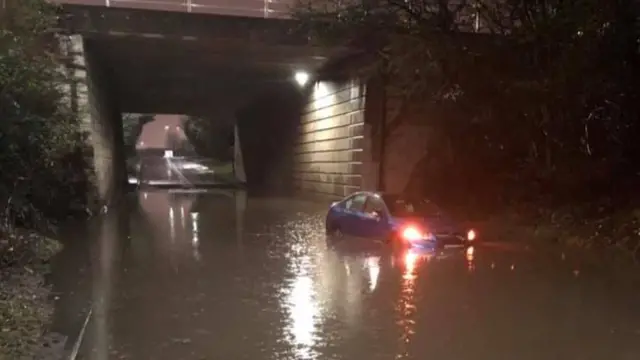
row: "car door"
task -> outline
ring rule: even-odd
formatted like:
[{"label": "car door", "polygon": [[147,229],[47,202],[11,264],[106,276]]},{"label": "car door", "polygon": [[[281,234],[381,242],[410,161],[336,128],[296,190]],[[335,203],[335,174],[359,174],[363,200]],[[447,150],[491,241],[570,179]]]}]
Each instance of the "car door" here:
[{"label": "car door", "polygon": [[348,199],[345,203],[345,209],[344,207],[345,216],[341,220],[341,226],[342,232],[348,235],[355,236],[360,236],[361,231],[361,227],[360,220],[363,215],[364,206],[367,198],[365,194],[355,194],[354,196]]},{"label": "car door", "polygon": [[388,230],[388,213],[384,204],[384,203],[380,197],[375,195],[368,195],[363,212],[364,214],[361,220],[362,225],[361,228],[361,236],[369,238],[382,239],[387,236]]}]

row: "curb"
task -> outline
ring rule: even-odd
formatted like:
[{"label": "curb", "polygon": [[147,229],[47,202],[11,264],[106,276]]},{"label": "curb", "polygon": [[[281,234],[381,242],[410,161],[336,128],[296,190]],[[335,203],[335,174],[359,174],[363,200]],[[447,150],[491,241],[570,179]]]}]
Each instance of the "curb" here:
[{"label": "curb", "polygon": [[68,360],[76,360],[83,340],[86,329],[91,318],[93,309],[91,308],[90,308],[87,314],[82,327],[81,328],[77,338],[76,339],[69,355]]}]

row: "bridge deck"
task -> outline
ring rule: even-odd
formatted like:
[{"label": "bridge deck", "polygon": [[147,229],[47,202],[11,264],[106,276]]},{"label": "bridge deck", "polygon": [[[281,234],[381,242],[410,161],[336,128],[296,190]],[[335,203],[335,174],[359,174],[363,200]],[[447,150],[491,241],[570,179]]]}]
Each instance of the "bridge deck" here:
[{"label": "bridge deck", "polygon": [[286,18],[290,16],[290,7],[293,1],[287,0],[176,0],[56,0],[57,3],[67,4],[84,5],[105,6],[120,8],[152,10],[156,10],[178,12],[203,13],[236,16],[254,17],[275,18]]},{"label": "bridge deck", "polygon": [[69,32],[83,35],[86,41],[85,52],[91,52],[95,60],[108,70],[112,89],[123,112],[146,113],[178,113],[205,114],[221,106],[239,106],[255,95],[281,83],[290,83],[295,72],[301,70],[315,73],[330,60],[344,56],[352,50],[347,47],[329,47],[315,46],[310,41],[310,32],[297,21],[290,19],[230,16],[217,14],[191,13],[66,4],[63,9],[69,14],[60,25]]}]

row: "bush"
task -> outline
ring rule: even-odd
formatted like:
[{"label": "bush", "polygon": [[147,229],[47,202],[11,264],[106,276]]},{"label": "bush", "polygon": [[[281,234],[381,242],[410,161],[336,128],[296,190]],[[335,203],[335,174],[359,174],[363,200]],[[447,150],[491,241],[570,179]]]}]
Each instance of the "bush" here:
[{"label": "bush", "polygon": [[88,149],[81,128],[81,115],[77,109],[73,109],[63,90],[71,81],[61,69],[63,60],[57,50],[57,44],[51,30],[57,23],[57,8],[44,0],[9,0],[2,3],[4,7],[0,9],[0,327],[0,359],[32,358],[36,351],[53,309],[48,297],[49,290],[44,281],[47,261],[59,248],[59,244],[38,234],[48,232],[55,222],[79,211],[84,214],[87,207],[88,194],[92,191]]},{"label": "bush", "polygon": [[0,320],[0,359],[16,359],[29,358],[39,350],[40,343],[53,313],[53,306],[48,298],[50,289],[45,283],[44,277],[48,269],[47,262],[54,254],[60,250],[60,244],[52,240],[31,232],[4,234],[0,237],[0,268],[2,272],[0,276]]},{"label": "bush", "polygon": [[57,20],[55,7],[42,0],[22,0],[17,2],[10,2],[5,14],[4,26],[0,31],[0,115],[0,195],[0,207],[6,222],[32,227],[42,227],[48,219],[86,206],[87,194],[90,189],[88,158],[84,135],[80,130],[81,115],[72,109],[63,88],[70,80],[61,69],[61,57],[57,54],[56,44],[50,33]]},{"label": "bush", "polygon": [[228,123],[223,120],[214,118],[207,118],[192,116],[183,116],[181,120],[185,135],[198,155],[215,159],[222,162],[229,162],[233,160],[234,130],[233,124]]}]

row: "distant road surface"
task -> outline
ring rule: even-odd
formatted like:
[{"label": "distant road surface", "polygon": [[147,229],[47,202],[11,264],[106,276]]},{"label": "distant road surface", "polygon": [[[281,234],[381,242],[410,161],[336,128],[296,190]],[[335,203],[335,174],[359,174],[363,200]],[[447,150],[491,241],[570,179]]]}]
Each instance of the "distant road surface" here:
[{"label": "distant road surface", "polygon": [[173,158],[153,157],[143,157],[140,162],[140,169],[138,175],[130,177],[130,182],[138,182],[142,185],[157,186],[172,186],[193,187],[219,185],[227,185],[236,183],[232,168],[230,164],[220,165],[211,159],[203,158],[187,158],[177,157]]}]

